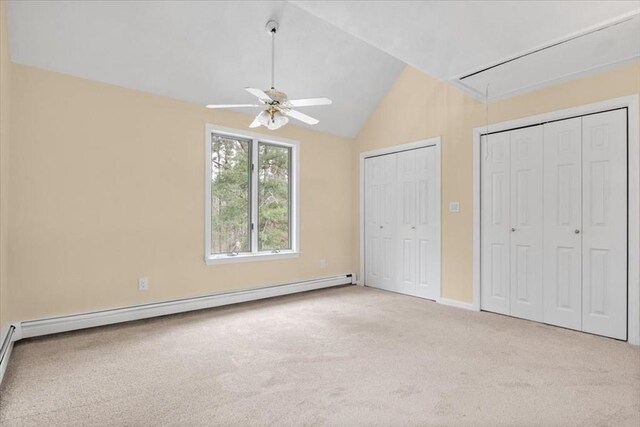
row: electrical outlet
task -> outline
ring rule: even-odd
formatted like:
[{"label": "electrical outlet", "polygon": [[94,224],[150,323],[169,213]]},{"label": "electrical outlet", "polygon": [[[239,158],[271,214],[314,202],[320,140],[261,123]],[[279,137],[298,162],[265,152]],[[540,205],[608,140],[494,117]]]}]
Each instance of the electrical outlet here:
[{"label": "electrical outlet", "polygon": [[326,267],[326,259],[321,259],[320,262],[320,267],[321,269],[325,269]]},{"label": "electrical outlet", "polygon": [[138,290],[140,291],[144,291],[148,290],[149,283],[148,282],[148,278],[146,277],[139,277],[138,280]]},{"label": "electrical outlet", "polygon": [[456,213],[460,212],[460,203],[458,202],[450,202],[449,205],[449,212]]}]

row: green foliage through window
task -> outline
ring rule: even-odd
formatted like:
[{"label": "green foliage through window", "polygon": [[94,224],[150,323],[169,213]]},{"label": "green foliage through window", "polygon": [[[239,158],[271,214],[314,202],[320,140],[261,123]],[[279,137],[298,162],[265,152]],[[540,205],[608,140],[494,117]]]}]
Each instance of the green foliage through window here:
[{"label": "green foliage through window", "polygon": [[246,252],[250,250],[250,191],[249,191],[251,155],[250,147],[251,141],[234,139],[216,135],[212,135],[211,150],[212,173],[211,200],[211,232],[212,254]]},{"label": "green foliage through window", "polygon": [[290,152],[289,148],[260,143],[259,147],[258,190],[258,245],[260,251],[269,250],[278,250],[290,248],[289,226],[289,176]]},{"label": "green foliage through window", "polygon": [[[254,230],[257,234],[257,251],[271,251],[291,249],[291,187],[290,182],[291,160],[291,148],[284,146],[238,138],[212,134],[211,143],[211,254],[234,254],[252,251],[251,200],[257,200],[257,222],[254,226]],[[252,197],[252,163],[255,164],[257,186],[254,197]],[[252,159],[252,154],[257,155],[257,159]],[[252,147],[255,142],[258,147]]]}]

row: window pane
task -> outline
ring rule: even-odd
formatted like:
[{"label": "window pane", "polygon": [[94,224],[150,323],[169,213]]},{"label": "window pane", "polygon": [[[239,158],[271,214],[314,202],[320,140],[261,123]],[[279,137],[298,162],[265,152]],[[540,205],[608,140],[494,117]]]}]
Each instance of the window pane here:
[{"label": "window pane", "polygon": [[219,254],[237,252],[250,252],[250,246],[250,141],[216,135],[212,135],[211,146],[212,183],[211,190],[211,254]]},{"label": "window pane", "polygon": [[287,249],[291,249],[290,238],[290,148],[261,143],[259,144],[258,187],[258,239],[259,251],[267,251]]}]

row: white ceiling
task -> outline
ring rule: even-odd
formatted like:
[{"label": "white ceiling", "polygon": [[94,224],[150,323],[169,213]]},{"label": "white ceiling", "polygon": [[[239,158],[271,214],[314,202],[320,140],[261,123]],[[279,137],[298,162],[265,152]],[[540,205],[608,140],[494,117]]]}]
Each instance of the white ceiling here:
[{"label": "white ceiling", "polygon": [[[458,78],[598,26],[613,19],[640,12],[640,0],[630,1],[385,1],[294,1],[298,6],[436,78],[457,83]],[[602,33],[597,42],[590,38],[575,44],[552,57],[545,56],[538,60],[528,59],[526,75],[510,72],[497,73],[479,83],[477,87],[462,87],[472,94],[479,95],[474,89],[484,94],[487,80],[491,81],[490,98],[499,98],[509,94],[540,86],[587,70],[629,60],[629,54],[640,57],[640,20],[634,20],[635,24],[625,33]],[[608,43],[616,44],[615,50],[607,52],[602,46]],[[566,63],[556,68],[559,57]]]},{"label": "white ceiling", "polygon": [[640,15],[635,15],[633,18],[607,28],[580,36],[547,49],[542,50],[469,77],[459,80],[460,84],[479,93],[485,93],[487,87],[491,99],[502,98],[541,86],[575,77],[577,73],[601,69],[610,65],[631,60],[637,60],[640,56]]},{"label": "white ceiling", "polygon": [[[11,1],[8,8],[9,41],[12,60],[19,63],[201,104],[253,103],[256,99],[242,89],[247,86],[267,89],[270,85],[271,37],[265,30],[266,21],[276,18],[281,24],[276,40],[276,87],[286,92],[290,98],[329,97],[334,101],[330,106],[305,107],[299,109],[321,121],[314,129],[348,137],[355,135],[405,66],[402,62],[287,2],[191,2],[131,1],[107,2]],[[241,109],[237,111],[257,114],[256,109]]]},{"label": "white ceiling", "polygon": [[307,1],[234,2],[176,1],[9,1],[9,44],[14,62],[198,103],[246,103],[255,100],[241,88],[248,86],[267,88],[270,82],[270,36],[263,30],[267,20],[276,18],[281,25],[276,41],[276,87],[294,98],[326,96],[334,100],[333,106],[307,107],[303,111],[321,120],[315,129],[349,137],[355,135],[407,63],[439,79],[453,83],[476,97],[490,84],[490,98],[499,98],[548,84],[588,71],[640,57],[640,20],[637,15],[629,22],[594,33],[460,81],[460,77],[640,12],[640,0],[628,1]]}]

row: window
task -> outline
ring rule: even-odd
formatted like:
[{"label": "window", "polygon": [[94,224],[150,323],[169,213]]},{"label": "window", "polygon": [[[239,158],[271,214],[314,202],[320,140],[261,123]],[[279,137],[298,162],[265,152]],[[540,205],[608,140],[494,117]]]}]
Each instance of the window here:
[{"label": "window", "polygon": [[208,125],[206,135],[207,164],[206,168],[205,261],[209,264],[290,257],[298,255],[297,208],[297,142]]}]

